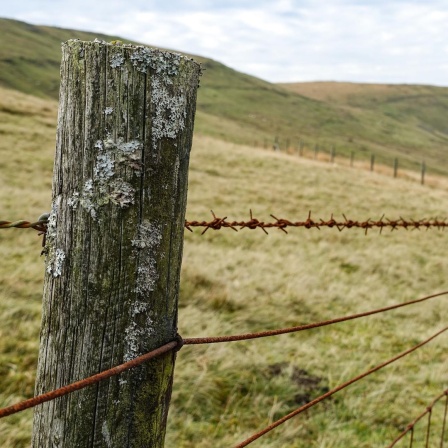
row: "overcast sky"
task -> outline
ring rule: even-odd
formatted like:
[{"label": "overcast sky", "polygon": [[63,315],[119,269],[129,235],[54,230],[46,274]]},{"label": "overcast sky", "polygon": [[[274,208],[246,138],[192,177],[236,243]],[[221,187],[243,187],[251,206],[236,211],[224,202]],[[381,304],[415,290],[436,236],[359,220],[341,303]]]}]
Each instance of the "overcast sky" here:
[{"label": "overcast sky", "polygon": [[0,0],[0,16],[35,23],[112,34],[153,45],[210,57],[236,69],[273,82],[327,80],[364,82],[429,84],[448,86],[448,0],[216,0],[167,0],[159,2],[151,0],[24,0],[16,1]]}]

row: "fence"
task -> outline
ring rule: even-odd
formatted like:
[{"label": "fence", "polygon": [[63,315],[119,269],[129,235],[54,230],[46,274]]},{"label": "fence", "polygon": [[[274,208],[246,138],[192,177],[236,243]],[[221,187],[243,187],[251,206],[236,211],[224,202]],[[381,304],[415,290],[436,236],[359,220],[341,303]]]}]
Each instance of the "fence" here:
[{"label": "fence", "polygon": [[[417,304],[448,295],[447,291],[414,300],[365,312],[309,324],[254,333],[196,338],[182,338],[178,333],[174,340],[127,362],[84,379],[0,410],[0,419],[85,388],[127,371],[169,352],[178,352],[184,345],[199,345],[241,341],[268,337],[314,329],[390,311],[404,307]],[[442,229],[448,226],[447,220],[405,220],[401,218],[397,220],[381,219],[377,221],[356,221],[345,218],[339,222],[334,219],[313,221],[310,212],[306,221],[292,221],[274,218],[275,222],[264,222],[254,218],[251,211],[249,221],[226,221],[226,218],[219,218],[213,213],[213,221],[185,220],[184,228],[192,232],[191,227],[203,227],[202,235],[209,229],[218,230],[228,228],[236,231],[243,228],[254,230],[259,228],[265,232],[267,228],[276,228],[286,233],[285,227],[299,227],[307,229],[318,229],[322,227],[335,228],[339,230],[359,228],[366,232],[373,228],[379,228],[380,233],[385,227],[391,230],[404,229],[438,228]],[[323,394],[287,415],[235,446],[235,448],[245,447],[292,418],[300,414],[356,382],[399,360],[427,344],[448,330],[447,326],[424,341],[343,383]],[[414,426],[427,414],[426,446],[429,447],[432,410],[436,403],[445,397],[442,428],[440,436],[440,447],[443,447],[446,426],[448,402],[448,390],[445,390],[414,420],[406,428],[388,447],[393,447],[405,436],[410,433],[410,446],[414,446]],[[40,232],[44,237],[48,229],[48,214],[44,214],[36,222],[24,221],[0,221],[0,228],[31,228]]]},{"label": "fence", "polygon": [[[278,137],[276,137],[273,144],[269,145],[268,140],[264,140],[263,148],[268,150],[271,145],[273,150],[310,159],[334,164],[338,159],[338,162],[346,166],[355,167],[373,172],[375,171],[390,175],[396,178],[402,175],[412,180],[419,181],[422,185],[425,184],[428,168],[424,159],[420,162],[408,160],[402,161],[397,157],[380,156],[372,152],[367,151],[363,153],[351,150],[348,155],[346,151],[338,153],[335,144],[326,147],[322,144],[307,142],[299,138],[297,145],[292,146],[289,139],[284,140],[284,144],[280,144]],[[258,148],[259,144],[256,140],[253,145]]]},{"label": "fence", "polygon": [[[44,293],[42,339],[34,398],[0,410],[0,418],[40,404],[34,415],[33,446],[40,447],[64,438],[65,446],[91,446],[97,434],[104,436],[104,424],[108,428],[107,439],[110,446],[163,446],[165,427],[171,392],[175,355],[183,346],[248,340],[313,329],[388,311],[445,296],[445,292],[388,307],[305,325],[247,334],[185,339],[176,334],[177,303],[183,231],[199,227],[204,230],[277,229],[286,232],[291,227],[314,229],[325,227],[341,230],[358,228],[363,230],[443,228],[448,225],[444,220],[371,220],[363,221],[330,219],[295,221],[274,217],[272,222],[263,222],[252,216],[246,221],[232,221],[215,216],[209,221],[185,221],[186,180],[195,96],[199,73],[195,65],[177,56],[130,46],[112,46],[102,42],[86,43],[71,41],[64,47],[61,94],[53,191],[52,211],[36,221],[0,221],[0,227],[32,228],[43,234],[47,262]],[[427,339],[330,390],[237,445],[246,446],[283,423],[356,382],[414,352],[447,331],[447,326]],[[80,391],[75,400],[70,398],[73,391]],[[136,400],[136,390],[143,393]],[[65,395],[68,400],[54,400]],[[120,375],[116,381],[104,382]]]},{"label": "fence", "polygon": [[[372,229],[379,229],[380,234],[385,229],[389,229],[392,231],[402,228],[406,230],[410,229],[415,230],[435,228],[439,230],[448,227],[448,220],[439,218],[414,220],[408,220],[401,218],[391,220],[383,216],[377,221],[370,219],[362,221],[349,219],[343,214],[343,220],[335,220],[332,214],[329,220],[319,219],[312,219],[310,211],[306,220],[302,221],[292,221],[270,215],[275,220],[271,222],[261,221],[253,217],[252,209],[250,212],[250,219],[246,221],[227,221],[227,217],[222,218],[218,217],[211,211],[213,218],[211,221],[186,220],[184,226],[188,231],[193,232],[192,228],[198,227],[203,228],[202,234],[206,233],[208,229],[218,230],[226,228],[229,228],[235,231],[246,229],[252,230],[261,229],[264,233],[268,233],[266,229],[270,229],[274,228],[286,233],[288,227],[298,228],[303,227],[307,229],[319,229],[323,227],[335,228],[340,231],[347,229],[356,228],[363,229],[366,233]],[[23,220],[13,221],[0,221],[0,229],[13,228],[31,228],[40,231],[40,235],[44,235],[43,246],[45,245],[46,228],[49,214],[43,214],[36,222],[32,222]]]}]

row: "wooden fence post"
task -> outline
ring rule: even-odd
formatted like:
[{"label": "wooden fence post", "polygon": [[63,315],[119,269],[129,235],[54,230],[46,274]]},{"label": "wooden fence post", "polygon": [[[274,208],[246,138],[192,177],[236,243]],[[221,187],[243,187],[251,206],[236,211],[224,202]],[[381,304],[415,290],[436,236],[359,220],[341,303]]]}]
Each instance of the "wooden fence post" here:
[{"label": "wooden fence post", "polygon": [[[63,44],[60,97],[53,188],[53,202],[48,224],[41,341],[35,394],[43,393],[118,365],[173,340],[177,331],[177,305],[184,230],[188,168],[200,65],[180,55],[138,46],[108,44],[102,41],[86,42],[72,40]],[[135,369],[37,407],[35,411],[32,444],[33,448],[116,447],[162,447],[170,398],[175,354],[171,352]]]},{"label": "wooden fence post", "polygon": [[395,158],[394,161],[394,178],[396,178],[398,173],[398,158]]},{"label": "wooden fence post", "polygon": [[333,144],[331,148],[330,163],[332,163],[333,164],[335,160],[335,147]]},{"label": "wooden fence post", "polygon": [[425,177],[426,168],[426,164],[425,161],[422,161],[421,170],[421,185],[424,185]]},{"label": "wooden fence post", "polygon": [[375,155],[373,154],[371,154],[370,170],[372,172],[374,171],[375,157]]}]

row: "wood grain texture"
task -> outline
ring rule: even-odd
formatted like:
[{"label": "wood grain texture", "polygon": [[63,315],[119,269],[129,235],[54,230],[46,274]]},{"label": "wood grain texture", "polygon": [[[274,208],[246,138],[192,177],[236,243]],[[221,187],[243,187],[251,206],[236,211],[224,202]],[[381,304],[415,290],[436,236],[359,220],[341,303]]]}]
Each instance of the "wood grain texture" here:
[{"label": "wood grain texture", "polygon": [[[177,308],[187,189],[187,178],[200,66],[192,60],[174,54],[142,47],[72,40],[63,44],[60,98],[53,186],[53,203],[48,227],[41,341],[35,394],[43,393],[122,363],[173,340],[177,329]],[[39,406],[35,411],[32,446],[37,447],[162,447],[170,397],[175,354],[170,354],[94,386]]]}]

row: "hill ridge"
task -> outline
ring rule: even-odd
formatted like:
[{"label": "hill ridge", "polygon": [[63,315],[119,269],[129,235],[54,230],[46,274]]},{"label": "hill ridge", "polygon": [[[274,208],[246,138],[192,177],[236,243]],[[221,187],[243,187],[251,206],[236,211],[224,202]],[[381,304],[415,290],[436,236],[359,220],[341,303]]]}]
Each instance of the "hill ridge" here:
[{"label": "hill ridge", "polygon": [[[373,151],[379,158],[399,157],[404,166],[411,167],[425,159],[429,170],[442,174],[448,174],[446,159],[446,143],[448,136],[448,126],[445,119],[448,108],[448,88],[429,86],[367,84],[328,82],[285,84],[273,84],[253,76],[241,73],[215,60],[194,56],[203,66],[205,70],[199,89],[195,132],[231,142],[270,147],[276,139],[282,146],[297,147],[300,140],[325,148],[336,147],[339,154],[347,156],[354,152],[367,160]],[[73,38],[88,40],[99,39],[129,41],[120,37],[54,27],[34,25],[10,19],[0,19],[0,85],[32,95],[57,99],[59,83],[60,42]],[[408,93],[401,101],[389,101],[402,92]],[[357,92],[346,91],[348,86]]]}]

